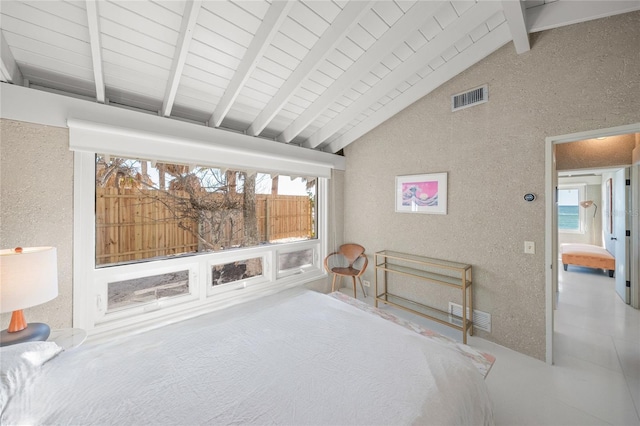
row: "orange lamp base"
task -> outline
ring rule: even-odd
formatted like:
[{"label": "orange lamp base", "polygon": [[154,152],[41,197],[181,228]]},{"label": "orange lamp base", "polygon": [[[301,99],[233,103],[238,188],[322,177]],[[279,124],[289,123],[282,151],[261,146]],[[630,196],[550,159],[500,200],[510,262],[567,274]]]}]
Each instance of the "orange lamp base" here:
[{"label": "orange lamp base", "polygon": [[23,310],[17,310],[12,312],[10,323],[7,330],[10,333],[18,332],[27,328],[27,323],[24,314]]}]

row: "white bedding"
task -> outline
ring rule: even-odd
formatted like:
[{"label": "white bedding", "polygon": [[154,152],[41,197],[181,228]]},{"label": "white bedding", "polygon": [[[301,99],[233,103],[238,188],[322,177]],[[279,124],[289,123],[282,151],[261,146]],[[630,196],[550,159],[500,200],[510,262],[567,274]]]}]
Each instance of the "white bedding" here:
[{"label": "white bedding", "polygon": [[611,257],[611,254],[606,248],[590,244],[570,243],[563,243],[560,247],[560,253],[573,253],[577,252],[584,253],[603,254]]},{"label": "white bedding", "polygon": [[41,366],[46,362],[54,357],[63,350],[53,342],[46,342],[36,341],[0,347],[0,410],[4,407],[17,391],[19,391],[34,375],[38,373]]},{"label": "white bedding", "polygon": [[483,377],[467,358],[410,330],[322,294],[309,292],[272,296],[234,308],[102,344],[86,344],[75,350],[63,353],[44,365],[38,375],[16,394],[2,412],[1,424],[116,424],[120,425],[271,424],[304,425],[382,424],[386,425],[415,424],[492,424],[492,410]]}]

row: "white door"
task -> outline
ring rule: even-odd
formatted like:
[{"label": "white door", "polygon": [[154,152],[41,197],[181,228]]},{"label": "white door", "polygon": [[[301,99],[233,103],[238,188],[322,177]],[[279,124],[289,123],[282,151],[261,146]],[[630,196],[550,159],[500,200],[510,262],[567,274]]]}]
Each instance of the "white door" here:
[{"label": "white door", "polygon": [[553,310],[557,310],[557,305],[559,293],[559,288],[558,284],[559,278],[559,273],[561,265],[559,261],[558,246],[558,177],[556,159],[556,146],[553,144],[552,171],[552,187],[554,188],[553,197],[552,231],[552,256],[553,261],[551,267],[555,266],[555,270],[552,275],[553,303],[552,301]]},{"label": "white door", "polygon": [[630,187],[631,196],[628,202],[631,214],[629,218],[630,222],[631,236],[631,243],[629,259],[629,266],[631,281],[631,288],[630,303],[635,309],[640,309],[640,213],[640,162],[631,168],[631,189]]},{"label": "white door", "polygon": [[629,187],[626,183],[629,176],[629,168],[619,170],[615,173],[612,191],[613,223],[613,232],[611,238],[614,242],[615,248],[616,269],[615,272],[615,285],[616,291],[625,303],[630,304],[630,288],[627,287],[627,282],[630,282],[628,263],[629,251],[629,242],[630,238],[626,236],[626,232],[629,228],[628,217],[627,201],[629,197],[628,191]]}]

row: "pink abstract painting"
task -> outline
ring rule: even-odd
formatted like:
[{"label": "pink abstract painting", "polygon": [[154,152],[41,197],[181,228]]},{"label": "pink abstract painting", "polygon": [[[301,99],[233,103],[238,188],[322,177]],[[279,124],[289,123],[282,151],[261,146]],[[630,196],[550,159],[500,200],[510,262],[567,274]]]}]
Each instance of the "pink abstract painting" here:
[{"label": "pink abstract painting", "polygon": [[409,206],[413,204],[421,206],[438,206],[438,180],[434,181],[410,182],[402,183],[402,206]]}]

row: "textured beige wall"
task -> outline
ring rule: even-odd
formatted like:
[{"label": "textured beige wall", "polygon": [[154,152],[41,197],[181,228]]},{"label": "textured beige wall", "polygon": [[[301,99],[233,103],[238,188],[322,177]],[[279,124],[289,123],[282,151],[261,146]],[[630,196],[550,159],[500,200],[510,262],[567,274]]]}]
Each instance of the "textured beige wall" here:
[{"label": "textured beige wall", "polygon": [[[640,12],[560,28],[532,35],[532,50],[517,56],[512,44],[507,45],[379,126],[346,148],[347,168],[345,175],[345,240],[359,241],[369,252],[391,249],[464,262],[473,264],[475,307],[492,315],[492,332],[478,335],[541,360],[545,354],[545,266],[544,257],[545,219],[545,137],[640,122]],[[394,176],[430,172],[448,172],[448,215],[399,214],[394,212]],[[450,95],[485,84],[489,85],[489,103],[454,113],[450,112]],[[419,300],[430,301],[433,290],[431,286],[419,286],[413,295]],[[536,254],[523,254],[524,240],[536,242]],[[522,200],[527,192],[537,193],[538,199],[530,204]]]},{"label": "textured beige wall", "polygon": [[632,152],[635,146],[636,134],[627,134],[629,135],[612,136],[602,140],[592,139],[574,142],[558,144],[556,146],[556,167],[558,171],[608,167],[630,165],[632,162]]},{"label": "textured beige wall", "polygon": [[[57,248],[58,264],[59,296],[50,302],[25,310],[27,322],[46,322],[53,328],[70,327],[72,323],[72,239],[73,217],[73,154],[68,148],[68,130],[59,128],[0,119],[0,248],[11,248],[17,246],[52,246]],[[0,328],[6,328],[11,314],[2,314]]]}]

